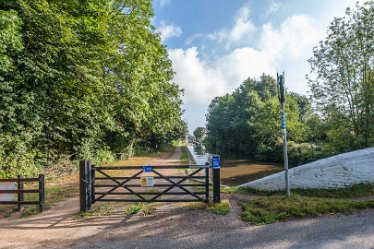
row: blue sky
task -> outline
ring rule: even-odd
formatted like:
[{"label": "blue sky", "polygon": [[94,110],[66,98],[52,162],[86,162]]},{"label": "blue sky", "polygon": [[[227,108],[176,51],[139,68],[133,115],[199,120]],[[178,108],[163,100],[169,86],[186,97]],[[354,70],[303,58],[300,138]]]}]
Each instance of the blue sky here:
[{"label": "blue sky", "polygon": [[263,73],[274,75],[278,72],[286,71],[286,84],[289,90],[308,95],[308,88],[305,76],[311,70],[306,60],[312,56],[312,48],[326,36],[326,30],[333,18],[344,16],[346,7],[355,7],[355,0],[209,0],[153,0],[155,15],[153,23],[161,33],[163,41],[167,48],[175,73],[174,81],[186,91],[183,97],[185,113],[183,118],[187,121],[191,134],[197,126],[204,126],[206,122],[205,117],[209,103],[216,96],[221,96],[234,90],[248,77],[257,77]]}]

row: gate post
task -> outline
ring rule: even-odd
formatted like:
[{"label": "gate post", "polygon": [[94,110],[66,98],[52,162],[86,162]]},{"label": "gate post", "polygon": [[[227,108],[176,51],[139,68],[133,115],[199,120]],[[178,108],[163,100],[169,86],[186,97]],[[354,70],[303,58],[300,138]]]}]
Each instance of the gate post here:
[{"label": "gate post", "polygon": [[80,163],[80,172],[79,176],[80,186],[80,211],[83,212],[90,210],[92,201],[91,194],[91,178],[91,162],[88,160],[81,160]]},{"label": "gate post", "polygon": [[45,176],[44,174],[40,174],[39,177],[39,210],[41,213],[44,209],[45,203]]},{"label": "gate post", "polygon": [[23,184],[22,177],[23,179],[22,175],[18,175],[17,187],[18,191],[17,195],[18,203],[17,211],[21,212],[22,210],[22,204],[21,204],[24,200]]},{"label": "gate post", "polygon": [[91,186],[90,184],[91,188],[91,204],[95,203],[95,190],[94,183],[95,185],[96,172],[95,165],[92,165],[91,168]]},{"label": "gate post", "polygon": [[220,157],[216,155],[212,157],[212,163],[213,181],[213,202],[215,203],[219,203],[221,202],[220,187]]}]

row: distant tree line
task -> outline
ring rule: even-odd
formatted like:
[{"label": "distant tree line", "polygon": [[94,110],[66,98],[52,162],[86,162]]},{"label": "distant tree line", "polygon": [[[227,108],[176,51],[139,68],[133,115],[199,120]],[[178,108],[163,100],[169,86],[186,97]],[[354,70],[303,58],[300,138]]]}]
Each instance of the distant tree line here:
[{"label": "distant tree line", "polygon": [[207,136],[207,129],[204,127],[198,127],[194,130],[193,134],[196,141],[197,142],[201,144],[204,142]]},{"label": "distant tree line", "polygon": [[173,70],[165,46],[161,44],[160,36],[151,24],[153,13],[151,0],[127,1],[129,0],[77,1],[24,0],[4,1],[0,2],[0,176],[14,175],[18,174],[29,175],[39,171],[41,167],[48,167],[63,157],[72,160],[87,158],[102,160],[115,157],[132,155],[135,147],[155,148],[158,144],[185,137],[186,125],[181,119],[181,91],[176,84],[170,83],[173,77]]},{"label": "distant tree line", "polygon": [[[309,61],[313,77],[308,75],[311,96],[307,97],[293,92],[288,92],[286,98],[286,110],[290,163],[294,166],[339,153],[366,147],[374,146],[374,1],[369,1],[361,6],[357,5],[355,10],[347,9],[345,18],[335,18],[329,27],[327,36],[318,46],[313,49],[313,56]],[[258,79],[250,78],[246,80],[231,94],[214,98],[209,107],[207,117],[207,126],[208,133],[207,142],[211,152],[215,153],[226,154],[244,155],[255,159],[278,162],[282,162],[282,137],[280,125],[280,109],[275,78],[264,74]]]}]

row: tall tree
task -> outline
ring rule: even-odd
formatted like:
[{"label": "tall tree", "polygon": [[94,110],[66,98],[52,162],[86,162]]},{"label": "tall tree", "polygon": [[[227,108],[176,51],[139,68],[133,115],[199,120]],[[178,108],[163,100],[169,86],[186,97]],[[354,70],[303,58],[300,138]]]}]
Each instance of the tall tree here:
[{"label": "tall tree", "polygon": [[328,35],[319,45],[313,49],[313,57],[309,59],[312,73],[317,76],[314,78],[309,77],[309,83],[315,101],[327,121],[331,122],[330,141],[345,140],[345,145],[337,147],[339,151],[368,146],[374,143],[374,83],[372,75],[374,68],[374,1],[370,0],[361,6],[357,4],[356,8],[352,10],[348,8],[344,17],[340,18],[335,18],[328,28]]},{"label": "tall tree", "polygon": [[201,144],[205,141],[207,134],[207,129],[204,127],[197,127],[194,131],[193,133],[195,138],[196,138],[197,142],[199,142]]},{"label": "tall tree", "polygon": [[[78,1],[17,0],[0,2],[0,166],[4,165],[5,172],[15,174],[25,172],[23,165],[49,165],[62,156],[67,155],[74,159],[93,158],[102,153],[131,155],[136,144],[149,146],[155,141],[168,142],[183,136],[185,129],[181,116],[181,91],[176,84],[171,82],[174,73],[165,47],[161,42],[160,36],[152,25],[153,9],[151,0],[130,1],[126,0]],[[13,165],[19,172],[6,165]]]}]

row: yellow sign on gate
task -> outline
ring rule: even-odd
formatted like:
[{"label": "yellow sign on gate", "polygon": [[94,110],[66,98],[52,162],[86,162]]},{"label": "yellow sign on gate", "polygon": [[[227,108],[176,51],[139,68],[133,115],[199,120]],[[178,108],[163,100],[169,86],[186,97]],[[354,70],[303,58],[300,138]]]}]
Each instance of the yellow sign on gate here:
[{"label": "yellow sign on gate", "polygon": [[153,186],[154,186],[154,178],[151,176],[147,176],[145,177],[141,177],[140,180],[140,186],[146,187]]}]

